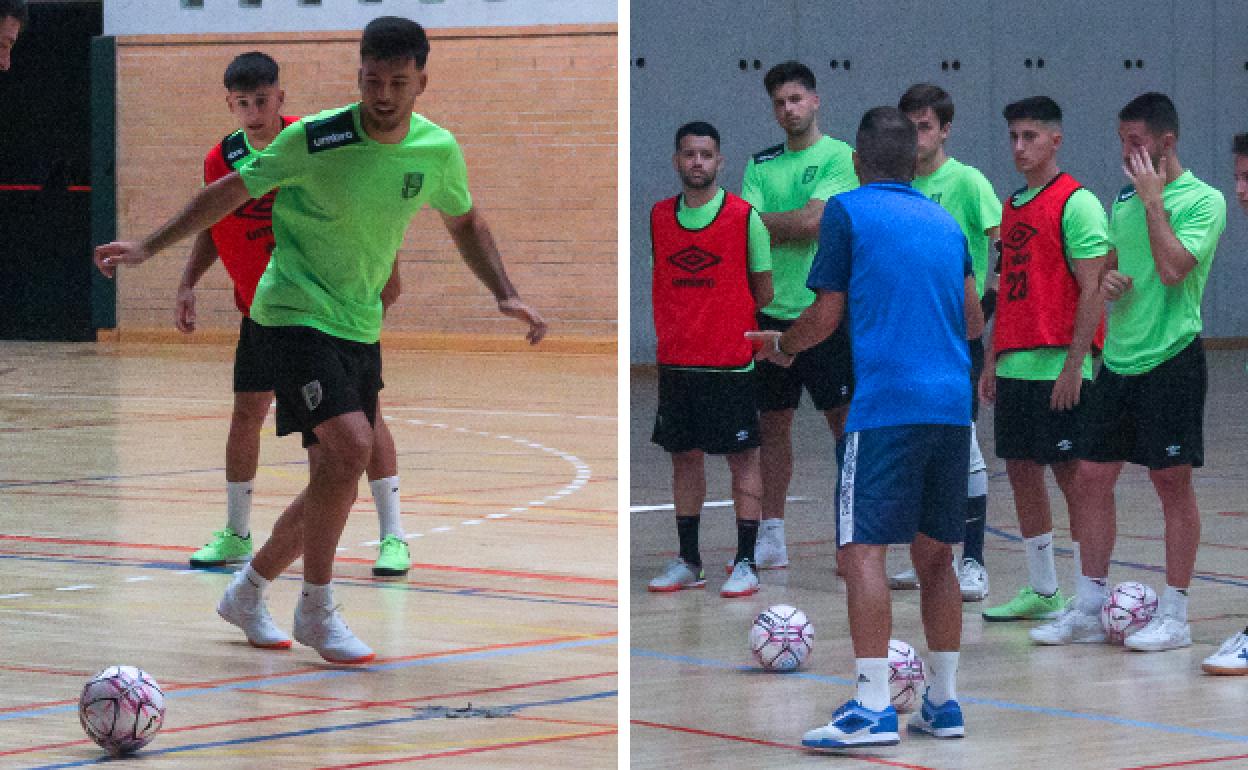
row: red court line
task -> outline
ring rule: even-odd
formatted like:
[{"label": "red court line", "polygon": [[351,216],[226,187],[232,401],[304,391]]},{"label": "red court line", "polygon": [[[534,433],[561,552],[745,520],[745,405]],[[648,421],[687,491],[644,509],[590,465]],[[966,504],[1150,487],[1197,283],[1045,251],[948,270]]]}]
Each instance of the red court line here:
[{"label": "red court line", "polygon": [[[8,192],[13,191],[42,191],[45,185],[35,184],[0,184],[0,191]],[[86,185],[69,185],[63,189],[72,192],[90,192],[92,188]]]},{"label": "red court line", "polygon": [[228,415],[221,414],[205,415],[182,415],[127,413],[121,413],[114,419],[106,421],[73,423],[49,424],[33,426],[0,427],[0,433],[25,433],[49,430],[67,430],[87,428],[116,427],[122,424],[124,419],[138,418],[148,422],[176,422],[206,420],[222,420],[227,419]]},{"label": "red court line", "polygon": [[[788,744],[680,726],[635,719],[631,719],[632,724],[708,737],[717,738],[746,743],[801,752],[808,750],[798,744]],[[860,761],[911,770],[936,770],[927,766],[892,761],[876,757],[850,753],[837,753],[836,758],[856,761]]]},{"label": "red court line", "polygon": [[[374,659],[373,665],[398,662],[403,662],[445,656],[540,645],[599,638],[608,638],[617,636],[616,632],[580,636],[562,636],[543,639],[494,644],[425,653],[415,655],[380,659]],[[166,687],[169,691],[193,688],[208,688],[253,681],[291,677],[320,672],[329,668],[331,664],[315,666],[307,666],[284,672],[272,673],[264,673],[232,678],[199,682],[189,682]],[[0,713],[31,710],[77,703],[75,699],[33,703],[0,708]]]},{"label": "red court line", "polygon": [[380,760],[375,760],[357,763],[319,767],[314,770],[352,770],[356,768],[374,767],[383,765],[398,764],[482,753],[578,739],[613,735],[618,732],[614,729],[591,732],[556,736],[476,747]]},{"label": "red court line", "polygon": [[[605,586],[614,588],[618,585],[616,580],[583,576],[550,574],[427,563],[413,563],[410,568],[446,572],[455,572],[515,578]],[[23,542],[34,542],[64,545],[89,545],[179,551],[195,551],[196,547],[157,544],[66,538],[29,536],[0,533],[0,541],[7,540]],[[373,564],[373,559],[338,557],[337,561],[346,563]],[[76,554],[60,554],[64,556],[80,556]],[[96,557],[100,558],[121,558],[119,557]]]},{"label": "red court line", "polygon": [[1183,767],[1201,764],[1208,764],[1248,759],[1248,754],[1198,759],[1177,761],[1168,763],[1148,765],[1134,766],[1127,768],[1121,770],[1159,770],[1163,768],[1168,768]]},{"label": "red court line", "polygon": [[[272,721],[290,718],[321,715],[364,709],[402,706],[411,703],[442,698],[469,696],[551,685],[617,675],[612,671],[529,682],[465,691],[423,696],[391,701],[368,701],[350,702],[337,707],[303,710],[272,714],[238,718],[231,720],[168,728],[162,732],[169,734],[221,727]],[[0,757],[63,748],[91,743],[85,739],[77,740],[4,751],[0,751]],[[578,723],[569,721],[568,724],[578,724],[583,726],[608,727],[614,730],[614,726],[589,723]],[[265,692],[260,690],[245,690],[240,692],[254,693]],[[269,693],[277,695],[292,695],[287,693]]]}]

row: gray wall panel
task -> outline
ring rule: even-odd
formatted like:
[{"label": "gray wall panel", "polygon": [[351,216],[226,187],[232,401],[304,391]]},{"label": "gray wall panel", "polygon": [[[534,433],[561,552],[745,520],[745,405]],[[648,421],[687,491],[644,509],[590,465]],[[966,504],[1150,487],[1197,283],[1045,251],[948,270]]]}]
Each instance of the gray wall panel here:
[{"label": "gray wall panel", "polygon": [[[632,361],[653,362],[654,344],[650,317],[648,209],[652,202],[675,192],[676,178],[670,167],[670,137],[676,126],[699,110],[723,132],[726,165],[720,181],[730,190],[738,190],[746,155],[782,140],[761,87],[761,73],[780,60],[797,56],[817,74],[822,105],[819,122],[826,133],[850,141],[861,113],[870,106],[893,103],[912,82],[934,82],[950,90],[957,107],[949,153],[983,170],[1002,197],[1023,184],[1012,163],[1001,108],[1011,100],[1044,93],[1058,99],[1066,115],[1062,165],[1096,193],[1106,207],[1125,182],[1115,114],[1133,95],[1158,89],[1174,96],[1183,124],[1181,159],[1200,177],[1222,189],[1232,210],[1205,299],[1206,330],[1210,336],[1248,336],[1248,277],[1239,267],[1248,248],[1248,219],[1235,207],[1228,148],[1231,134],[1248,127],[1248,3],[1231,0],[1140,0],[1130,5],[1077,3],[1072,0],[971,0],[870,2],[731,1],[673,7],[658,0],[633,0],[632,13],[634,58],[645,51],[647,69],[633,67],[632,186]],[[735,67],[743,57],[751,68],[744,73]],[[677,73],[677,62],[686,62],[686,75]]]}]

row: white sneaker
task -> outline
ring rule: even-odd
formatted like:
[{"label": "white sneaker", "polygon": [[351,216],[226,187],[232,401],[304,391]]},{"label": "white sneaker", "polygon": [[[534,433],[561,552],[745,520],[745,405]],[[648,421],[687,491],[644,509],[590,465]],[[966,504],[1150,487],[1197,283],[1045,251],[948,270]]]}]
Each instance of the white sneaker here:
[{"label": "white sneaker", "polygon": [[663,573],[651,580],[648,585],[648,590],[652,592],[673,592],[689,588],[700,588],[705,586],[706,581],[702,568],[694,568],[682,559],[677,558],[666,567]]},{"label": "white sneaker", "polygon": [[1077,609],[1072,603],[1052,622],[1030,629],[1029,636],[1034,643],[1042,645],[1057,645],[1095,643],[1107,643],[1108,637],[1100,621],[1099,614],[1087,614]]},{"label": "white sneaker", "polygon": [[310,606],[301,598],[296,608],[293,631],[294,638],[302,644],[312,647],[326,660],[333,663],[348,664],[366,663],[375,657],[375,652],[354,635],[342,619],[337,606]]},{"label": "white sneaker", "polygon": [[217,611],[220,617],[244,631],[249,643],[255,647],[263,649],[289,649],[292,645],[291,638],[274,623],[268,611],[263,598],[247,581],[244,571],[240,570],[236,574],[218,604]]},{"label": "white sneaker", "polygon": [[721,596],[727,598],[750,596],[758,592],[759,588],[759,580],[756,572],[748,561],[742,560],[736,564],[731,575],[721,588]]},{"label": "white sneaker", "polygon": [[1248,675],[1248,634],[1238,633],[1226,640],[1216,653],[1205,659],[1202,664],[1202,669],[1209,674],[1220,675]]},{"label": "white sneaker", "polygon": [[919,583],[915,569],[912,567],[888,577],[888,582],[889,588],[893,590],[914,590],[919,588]]},{"label": "white sneaker", "polygon": [[962,601],[967,602],[983,601],[986,597],[989,589],[988,575],[985,567],[972,558],[965,558],[957,571]]},{"label": "white sneaker", "polygon": [[761,526],[758,535],[755,547],[755,566],[759,569],[774,569],[787,567],[789,563],[784,535],[783,520],[778,520],[781,522],[780,526]]},{"label": "white sneaker", "polygon": [[1191,646],[1190,624],[1167,614],[1157,614],[1141,629],[1126,637],[1124,646],[1135,651],[1162,651]]}]

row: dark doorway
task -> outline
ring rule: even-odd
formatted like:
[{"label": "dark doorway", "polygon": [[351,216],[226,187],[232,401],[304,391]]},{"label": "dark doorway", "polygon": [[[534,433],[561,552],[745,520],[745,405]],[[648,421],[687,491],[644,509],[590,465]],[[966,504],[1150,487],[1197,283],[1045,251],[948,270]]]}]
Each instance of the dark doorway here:
[{"label": "dark doorway", "polygon": [[30,3],[30,20],[13,51],[10,71],[0,73],[0,339],[86,340],[95,338],[91,322],[90,162],[91,144],[90,93],[90,40],[102,32],[102,6],[99,2]]}]

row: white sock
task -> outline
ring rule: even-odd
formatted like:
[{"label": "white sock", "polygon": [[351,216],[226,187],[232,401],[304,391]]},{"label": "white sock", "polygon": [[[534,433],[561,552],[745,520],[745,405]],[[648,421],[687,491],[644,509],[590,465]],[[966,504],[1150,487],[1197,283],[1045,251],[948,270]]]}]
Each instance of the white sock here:
[{"label": "white sock", "polygon": [[378,514],[381,539],[391,534],[403,539],[404,531],[401,522],[399,487],[399,477],[396,475],[368,482],[375,502]]},{"label": "white sock", "polygon": [[227,482],[227,525],[238,537],[246,537],[250,534],[249,527],[252,500],[253,486],[253,481],[233,482]]},{"label": "white sock", "polygon": [[1053,537],[1051,531],[1043,534],[1024,539],[1029,577],[1032,588],[1039,594],[1046,597],[1054,595],[1058,588],[1053,549]]},{"label": "white sock", "polygon": [[1080,544],[1076,541],[1072,541],[1071,548],[1072,549],[1073,573],[1076,579],[1082,575],[1082,568]]},{"label": "white sock", "polygon": [[888,658],[856,658],[857,684],[856,683],[857,699],[864,708],[875,711],[880,711],[888,707],[890,700]]},{"label": "white sock", "polygon": [[1187,615],[1188,595],[1183,590],[1167,585],[1164,590],[1159,604],[1158,613],[1168,615],[1181,622],[1187,623]]},{"label": "white sock", "polygon": [[302,594],[303,603],[308,606],[321,607],[327,607],[332,606],[332,583],[321,585],[310,583],[305,580],[303,583]]},{"label": "white sock", "polygon": [[938,706],[950,700],[956,700],[957,696],[956,687],[956,678],[960,655],[960,651],[938,652],[929,650],[927,659],[928,669],[927,681],[929,686],[928,697],[932,704]]},{"label": "white sock", "polygon": [[1099,614],[1101,608],[1109,594],[1107,578],[1090,578],[1081,574],[1077,577],[1076,598],[1076,607],[1085,614]]},{"label": "white sock", "polygon": [[249,561],[241,571],[243,578],[241,585],[244,590],[252,589],[257,596],[263,596],[271,582],[259,574],[252,566]]}]

